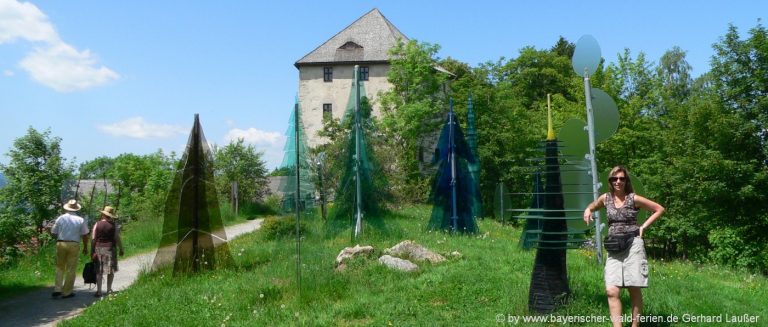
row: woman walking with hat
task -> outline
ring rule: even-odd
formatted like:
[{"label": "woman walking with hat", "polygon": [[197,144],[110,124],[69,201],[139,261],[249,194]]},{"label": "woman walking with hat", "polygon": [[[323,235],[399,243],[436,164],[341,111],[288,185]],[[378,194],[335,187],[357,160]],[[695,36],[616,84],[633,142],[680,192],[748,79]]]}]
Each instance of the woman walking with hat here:
[{"label": "woman walking with hat", "polygon": [[112,285],[114,277],[114,273],[118,271],[118,265],[117,254],[115,249],[119,249],[119,255],[123,257],[124,253],[119,231],[119,228],[114,220],[117,216],[113,207],[109,206],[105,206],[101,213],[101,219],[94,225],[92,234],[94,243],[94,251],[91,256],[99,262],[99,268],[97,276],[97,291],[94,295],[97,297],[102,297],[102,287],[103,275],[107,273],[107,293],[113,292]]}]

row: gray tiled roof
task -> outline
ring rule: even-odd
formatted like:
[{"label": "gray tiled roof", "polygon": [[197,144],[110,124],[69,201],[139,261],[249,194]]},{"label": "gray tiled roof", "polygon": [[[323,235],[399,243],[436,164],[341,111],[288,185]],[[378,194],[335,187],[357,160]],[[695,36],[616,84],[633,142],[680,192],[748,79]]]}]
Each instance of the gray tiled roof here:
[{"label": "gray tiled roof", "polygon": [[327,41],[295,63],[296,67],[307,64],[314,64],[340,62],[389,61],[387,51],[400,39],[406,41],[410,40],[403,34],[388,20],[384,17],[378,9],[374,8]]}]

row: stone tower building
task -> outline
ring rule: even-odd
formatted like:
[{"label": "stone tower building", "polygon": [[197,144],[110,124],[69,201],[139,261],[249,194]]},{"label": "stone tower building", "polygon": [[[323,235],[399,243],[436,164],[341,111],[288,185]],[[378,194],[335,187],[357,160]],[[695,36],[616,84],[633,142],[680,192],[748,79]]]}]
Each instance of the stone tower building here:
[{"label": "stone tower building", "polygon": [[309,146],[313,147],[326,142],[316,134],[322,127],[322,120],[325,114],[340,119],[343,115],[349,98],[355,65],[359,65],[361,69],[361,79],[364,83],[366,95],[373,105],[373,114],[380,117],[380,106],[377,100],[377,94],[381,91],[387,91],[391,86],[386,78],[389,70],[388,50],[400,40],[407,42],[408,38],[403,34],[377,9],[373,9],[358,19],[315,49],[297,61],[295,65],[299,72],[299,100],[303,122]]}]

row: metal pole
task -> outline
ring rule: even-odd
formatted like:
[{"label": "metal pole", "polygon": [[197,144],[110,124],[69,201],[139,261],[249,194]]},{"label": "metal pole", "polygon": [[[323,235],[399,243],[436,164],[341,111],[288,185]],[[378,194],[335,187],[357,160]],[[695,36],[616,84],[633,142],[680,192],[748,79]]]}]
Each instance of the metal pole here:
[{"label": "metal pole", "polygon": [[323,161],[325,156],[323,151],[318,156],[317,160],[318,170],[319,187],[319,191],[321,210],[321,216],[323,220],[326,220],[326,207],[323,180],[324,167]]},{"label": "metal pole", "polygon": [[501,181],[499,185],[500,203],[500,212],[502,225],[505,224],[504,209],[504,204],[505,206],[504,199],[504,191],[505,193],[503,181],[502,183]]},{"label": "metal pole", "polygon": [[296,269],[298,298],[300,299],[301,295],[301,248],[300,225],[300,215],[301,213],[300,206],[300,145],[299,110],[299,106],[297,101],[294,109],[295,141],[295,160],[296,164],[295,166],[296,186],[294,198],[295,202],[296,222],[295,220],[296,243],[296,252],[297,254]]},{"label": "metal pole", "polygon": [[[76,185],[76,191],[74,197],[75,200],[78,200],[79,192],[80,185],[82,177],[82,172],[80,172]],[[63,199],[63,201],[67,201],[69,199]]]},{"label": "metal pole", "polygon": [[353,77],[354,81],[353,82],[356,89],[355,116],[355,162],[356,184],[356,215],[355,234],[355,238],[359,237],[362,231],[362,205],[361,164],[361,132],[360,101],[359,69],[359,65],[355,65]]},{"label": "metal pole", "polygon": [[452,107],[452,98],[449,101],[450,110],[449,115],[449,148],[451,168],[451,177],[452,207],[451,217],[452,227],[452,232],[458,232],[457,221],[458,220],[457,213],[457,195],[456,174],[455,153],[454,130],[454,115]]},{"label": "metal pole", "polygon": [[[590,160],[593,194],[593,200],[597,200],[599,196],[599,178],[597,173],[596,156],[594,120],[594,113],[591,98],[591,86],[589,78],[589,74],[585,68],[584,81],[587,115],[587,130],[589,142],[589,153],[586,157]],[[594,211],[595,221],[595,242],[597,250],[597,259],[599,263],[602,263],[602,252],[600,231],[602,226],[599,211]]]},{"label": "metal pole", "polygon": [[195,113],[195,127],[193,130],[193,147],[189,153],[194,154],[193,164],[193,181],[194,205],[192,213],[192,230],[191,234],[192,240],[192,267],[194,272],[200,271],[200,260],[201,262],[198,240],[198,233],[200,226],[199,218],[200,210],[200,184],[202,177],[200,163],[201,165],[202,148],[200,132],[199,114]]},{"label": "metal pole", "polygon": [[105,206],[106,206],[108,197],[108,188],[106,176],[106,169],[103,173],[103,178],[104,194],[102,208]]},{"label": "metal pole", "polygon": [[89,200],[86,210],[86,214],[89,221],[92,217],[92,204],[94,199],[94,195],[96,190],[96,183],[97,185],[96,179],[94,179],[91,191],[89,198]]}]

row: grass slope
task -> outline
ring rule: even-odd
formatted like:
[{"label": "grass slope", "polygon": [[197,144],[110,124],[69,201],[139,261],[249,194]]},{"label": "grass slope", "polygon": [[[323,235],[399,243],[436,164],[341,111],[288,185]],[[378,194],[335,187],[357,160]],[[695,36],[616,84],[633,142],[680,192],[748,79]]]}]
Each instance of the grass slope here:
[{"label": "grass slope", "polygon": [[[301,296],[297,293],[296,268],[296,247],[292,237],[269,241],[260,231],[231,241],[231,248],[237,262],[236,267],[187,277],[173,277],[167,269],[144,275],[131,288],[96,303],[75,319],[64,322],[62,326],[92,326],[96,325],[129,326],[296,326],[478,326],[497,325],[497,316],[512,317],[528,315],[528,290],[535,251],[522,251],[516,246],[521,230],[488,220],[480,221],[481,234],[477,236],[453,236],[422,231],[429,216],[429,207],[408,208],[385,219],[387,231],[368,226],[359,244],[374,246],[377,255],[352,261],[345,272],[333,272],[334,258],[342,248],[351,245],[348,230],[328,238],[320,221],[310,221],[308,234],[303,241],[301,251],[302,265]],[[645,291],[645,315],[663,316],[676,315],[682,320],[684,315],[758,315],[768,320],[768,311],[764,306],[768,285],[765,278],[713,267],[651,261],[651,287]],[[569,251],[568,261],[570,285],[573,292],[570,304],[554,314],[554,317],[608,316],[601,269],[589,251]],[[421,263],[419,272],[405,273],[389,270],[376,262],[382,250],[405,239],[411,239],[443,255],[459,250],[463,257],[438,264]],[[532,326],[562,325],[562,323],[533,323]],[[626,312],[629,296],[624,292],[622,298]]]},{"label": "grass slope", "polygon": [[[5,299],[44,287],[53,286],[55,275],[55,242],[43,247],[35,254],[31,254],[21,259],[11,266],[0,269],[0,299]],[[151,251],[157,248],[162,230],[162,219],[133,221],[123,225],[121,235],[126,256],[130,256]],[[225,225],[230,225],[245,222],[245,217],[236,215],[225,205],[221,205],[222,219]],[[90,260],[87,256],[81,255],[78,266],[76,283],[82,281],[80,275],[83,265]]]}]

